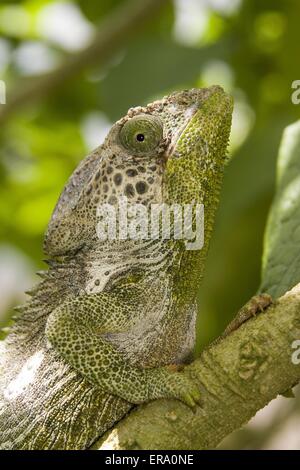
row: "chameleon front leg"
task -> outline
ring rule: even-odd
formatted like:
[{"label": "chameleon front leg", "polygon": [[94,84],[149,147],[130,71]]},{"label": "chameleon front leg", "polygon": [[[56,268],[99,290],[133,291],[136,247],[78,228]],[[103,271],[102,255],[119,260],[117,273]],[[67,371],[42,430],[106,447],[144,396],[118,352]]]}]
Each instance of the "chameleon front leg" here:
[{"label": "chameleon front leg", "polygon": [[50,344],[67,362],[84,376],[89,381],[109,394],[116,395],[132,403],[137,404],[159,398],[177,398],[193,408],[199,403],[200,395],[198,387],[192,379],[183,372],[176,372],[167,366],[155,368],[139,368],[131,365],[123,358],[122,354],[110,343],[105,334],[129,330],[134,322],[134,310],[138,309],[133,296],[125,296],[120,293],[102,293],[82,296],[66,302],[51,313],[48,319],[45,333]]}]

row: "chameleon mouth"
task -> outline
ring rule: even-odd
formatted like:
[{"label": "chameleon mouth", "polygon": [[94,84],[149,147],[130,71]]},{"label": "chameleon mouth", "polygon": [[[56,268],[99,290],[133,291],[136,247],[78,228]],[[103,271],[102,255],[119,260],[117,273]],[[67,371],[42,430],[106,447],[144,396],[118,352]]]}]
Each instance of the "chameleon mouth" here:
[{"label": "chameleon mouth", "polygon": [[185,122],[173,136],[173,138],[164,155],[164,158],[166,162],[169,158],[176,158],[176,150],[177,144],[180,138],[188,126],[190,121],[195,114],[196,114],[199,109],[199,107],[196,103],[191,106],[190,106],[186,112],[187,116]]},{"label": "chameleon mouth", "polygon": [[215,127],[216,135],[219,131],[220,127],[226,128],[228,123],[231,119],[232,110],[233,104],[231,96],[226,93],[220,86],[213,86],[209,88],[199,89],[194,89],[184,92],[178,93],[178,104],[182,104],[182,99],[190,100],[186,110],[186,119],[184,123],[173,137],[165,156],[166,161],[189,156],[190,151],[195,150],[196,146],[201,153],[207,153],[208,140],[214,140],[214,135],[207,135],[206,130],[203,124],[205,116],[209,115],[211,121],[218,123]]}]

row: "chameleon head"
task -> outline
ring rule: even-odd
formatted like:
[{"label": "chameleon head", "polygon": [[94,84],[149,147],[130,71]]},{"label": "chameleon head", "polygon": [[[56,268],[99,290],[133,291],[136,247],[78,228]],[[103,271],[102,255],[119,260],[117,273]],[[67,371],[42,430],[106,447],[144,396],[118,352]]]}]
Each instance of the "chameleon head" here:
[{"label": "chameleon head", "polygon": [[195,89],[174,93],[145,107],[130,108],[126,116],[113,125],[103,144],[82,162],[71,177],[56,206],[47,230],[44,247],[46,253],[52,256],[71,254],[84,246],[92,246],[98,242],[95,227],[97,223],[97,210],[100,204],[107,203],[114,205],[124,196],[128,199],[129,204],[138,203],[148,206],[153,203],[169,202],[184,203],[195,201],[206,203],[207,195],[214,194],[219,185],[224,165],[226,148],[229,135],[232,109],[232,99],[218,86],[205,89]]}]

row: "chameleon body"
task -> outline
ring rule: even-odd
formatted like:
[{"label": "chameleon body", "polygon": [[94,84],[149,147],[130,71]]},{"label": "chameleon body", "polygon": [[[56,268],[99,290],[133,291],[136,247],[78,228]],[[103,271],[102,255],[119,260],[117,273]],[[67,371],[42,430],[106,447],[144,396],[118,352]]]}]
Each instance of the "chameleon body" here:
[{"label": "chameleon body", "polygon": [[[88,449],[98,437],[128,412],[133,405],[163,397],[178,398],[193,408],[200,400],[198,387],[187,373],[178,370],[190,357],[194,344],[198,286],[202,276],[226,158],[226,147],[230,131],[232,100],[219,86],[206,89],[194,89],[176,93],[143,107],[133,108],[113,126],[104,143],[83,161],[71,176],[56,206],[46,233],[44,248],[48,257],[49,271],[40,273],[43,279],[32,291],[30,300],[24,305],[9,334],[1,345],[0,412],[0,448],[5,449]],[[153,203],[204,205],[204,247],[200,250],[187,250],[183,239],[99,239],[96,228],[99,221],[98,205],[107,203],[116,207],[119,197],[127,196],[128,204],[140,203],[149,210]]]}]

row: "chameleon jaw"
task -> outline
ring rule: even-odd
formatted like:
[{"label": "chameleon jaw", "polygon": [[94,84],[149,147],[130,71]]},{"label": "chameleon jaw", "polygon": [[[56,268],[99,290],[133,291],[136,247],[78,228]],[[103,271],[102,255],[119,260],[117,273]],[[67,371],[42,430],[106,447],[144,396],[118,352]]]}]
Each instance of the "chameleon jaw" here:
[{"label": "chameleon jaw", "polygon": [[[220,86],[211,86],[213,87],[202,89],[193,89],[184,91],[173,95],[177,97],[174,106],[180,106],[189,104],[185,113],[186,119],[184,123],[179,129],[176,134],[173,135],[172,140],[165,153],[165,161],[180,158],[184,156],[183,147],[182,142],[187,147],[193,143],[200,143],[202,147],[201,151],[207,149],[206,138],[202,123],[205,117],[205,113],[206,109],[210,109],[210,113],[215,115],[221,117],[222,122],[230,119],[232,111],[232,100],[230,96],[226,94]],[[210,108],[212,100],[215,102],[213,108],[214,114]],[[191,131],[193,127],[198,130],[198,134]]]},{"label": "chameleon jaw", "polygon": [[203,159],[212,158],[217,153],[213,149],[219,147],[217,140],[221,128],[224,129],[224,138],[220,147],[219,155],[224,153],[223,150],[227,145],[229,134],[233,104],[232,99],[229,95],[225,93],[221,87],[214,86],[206,90],[206,96],[204,101],[202,95],[203,89],[198,90],[200,98],[193,103],[188,109],[189,115],[186,121],[175,137],[175,139],[168,152],[168,160],[190,158],[197,155]]}]

